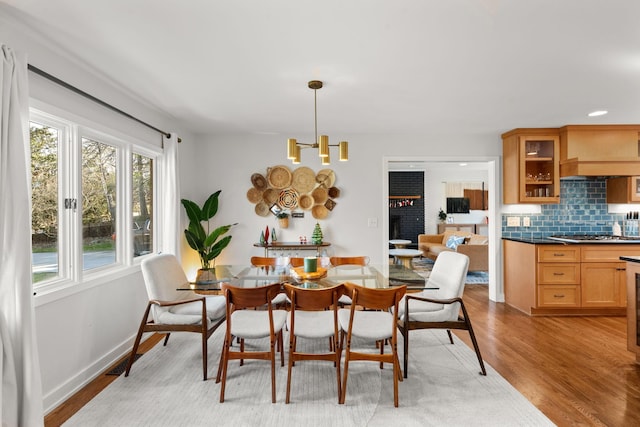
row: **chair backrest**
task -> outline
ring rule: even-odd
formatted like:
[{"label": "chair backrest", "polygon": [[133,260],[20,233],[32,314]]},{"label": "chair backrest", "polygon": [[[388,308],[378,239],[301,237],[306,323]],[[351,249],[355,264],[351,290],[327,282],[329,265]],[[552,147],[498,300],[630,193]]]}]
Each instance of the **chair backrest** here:
[{"label": "chair backrest", "polygon": [[439,253],[435,262],[427,283],[425,288],[434,287],[438,288],[436,298],[441,299],[448,299],[462,296],[467,272],[469,264],[469,257],[460,253],[449,251]]},{"label": "chair backrest", "polygon": [[376,310],[385,310],[394,306],[394,312],[397,312],[399,303],[406,292],[406,285],[396,286],[389,288],[368,288],[349,282],[345,282],[344,285],[353,302],[352,307],[359,305],[365,308]]},{"label": "chair backrest", "polygon": [[337,257],[333,256],[335,257],[330,257],[330,261],[331,265],[335,266],[344,265],[356,265],[365,266],[369,264],[369,256],[361,256],[341,257]]},{"label": "chair backrest", "polygon": [[[272,257],[266,257],[253,256],[251,259],[251,265],[258,267],[272,266],[276,266],[280,264],[281,260],[280,258]],[[292,257],[288,258],[289,264],[294,267],[299,267],[304,265],[304,258],[298,257]]]},{"label": "chair backrest", "polygon": [[278,258],[270,257],[262,257],[254,256],[252,257],[251,258],[251,264],[258,267],[265,266],[276,266]]},{"label": "chair backrest", "polygon": [[235,310],[237,309],[256,308],[266,305],[271,312],[271,300],[281,291],[281,283],[276,283],[260,287],[248,288],[233,286],[227,283],[221,283],[222,291],[227,300],[227,315],[230,314],[229,309]]},{"label": "chair backrest", "polygon": [[156,300],[171,301],[180,300],[192,297],[192,292],[175,290],[180,286],[188,282],[188,280],[181,265],[173,254],[160,254],[144,259],[141,264],[141,268],[147,291],[150,300]]},{"label": "chair backrest", "polygon": [[321,310],[329,308],[337,308],[339,299],[345,291],[345,286],[339,285],[328,288],[323,288],[309,289],[289,284],[285,284],[285,290],[292,303],[292,310],[298,309],[305,310]]},{"label": "chair backrest", "polygon": [[290,259],[289,257],[289,262],[292,267],[300,267],[304,265],[304,258],[300,257],[291,257]]}]

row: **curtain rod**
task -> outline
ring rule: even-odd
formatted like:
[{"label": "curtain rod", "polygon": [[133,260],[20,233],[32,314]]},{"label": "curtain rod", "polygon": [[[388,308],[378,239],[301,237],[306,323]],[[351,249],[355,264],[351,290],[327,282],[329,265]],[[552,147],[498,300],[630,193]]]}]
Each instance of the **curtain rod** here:
[{"label": "curtain rod", "polygon": [[[145,126],[163,135],[168,138],[170,138],[171,134],[145,122],[118,108],[68,83],[28,63],[28,70],[45,78],[100,105],[120,114]],[[177,138],[179,143],[182,141],[181,138]]]}]

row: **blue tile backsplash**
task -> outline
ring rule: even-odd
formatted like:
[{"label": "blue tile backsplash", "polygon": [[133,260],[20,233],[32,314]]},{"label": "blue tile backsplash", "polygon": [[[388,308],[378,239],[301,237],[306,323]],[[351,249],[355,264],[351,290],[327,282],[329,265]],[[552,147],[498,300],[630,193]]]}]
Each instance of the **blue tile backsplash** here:
[{"label": "blue tile backsplash", "polygon": [[[502,237],[521,238],[540,238],[555,234],[611,234],[613,225],[616,221],[622,225],[625,214],[611,214],[607,213],[606,192],[606,182],[604,178],[591,178],[587,179],[563,179],[560,183],[560,204],[541,204],[541,214],[502,214]],[[515,217],[530,217],[530,227],[507,227],[507,217]]]}]

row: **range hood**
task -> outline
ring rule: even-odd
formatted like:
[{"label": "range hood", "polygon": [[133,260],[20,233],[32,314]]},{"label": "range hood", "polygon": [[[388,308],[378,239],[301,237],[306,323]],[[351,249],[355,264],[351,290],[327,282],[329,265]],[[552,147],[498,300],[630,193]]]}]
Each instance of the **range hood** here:
[{"label": "range hood", "polygon": [[640,125],[568,125],[560,128],[560,177],[591,176],[637,176],[640,172]]}]

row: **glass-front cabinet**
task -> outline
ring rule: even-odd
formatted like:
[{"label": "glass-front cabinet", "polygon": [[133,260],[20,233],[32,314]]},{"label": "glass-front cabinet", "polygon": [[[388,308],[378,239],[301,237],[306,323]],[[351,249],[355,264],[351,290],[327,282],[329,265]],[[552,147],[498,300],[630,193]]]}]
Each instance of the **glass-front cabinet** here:
[{"label": "glass-front cabinet", "polygon": [[552,203],[559,203],[559,135],[556,129],[516,129],[502,135],[503,141],[503,201],[508,204],[525,203],[547,204]]}]

